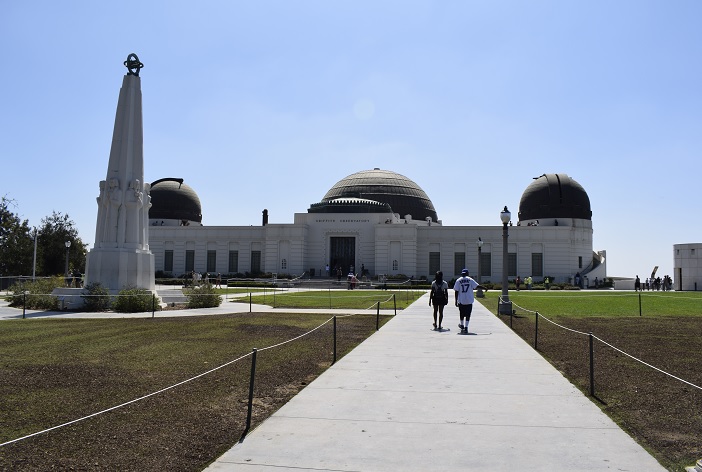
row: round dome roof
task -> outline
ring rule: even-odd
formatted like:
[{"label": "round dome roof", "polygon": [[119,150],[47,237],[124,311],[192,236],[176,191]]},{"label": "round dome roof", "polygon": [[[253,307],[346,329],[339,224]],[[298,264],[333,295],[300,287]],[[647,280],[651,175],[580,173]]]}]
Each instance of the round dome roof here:
[{"label": "round dome roof", "polygon": [[375,201],[389,205],[393,212],[398,214],[402,217],[409,214],[416,220],[422,220],[429,217],[436,222],[438,218],[433,204],[427,195],[415,182],[404,176],[388,170],[377,169],[362,171],[350,175],[336,183],[323,197],[322,203],[341,198],[355,198]]},{"label": "round dome roof", "polygon": [[532,182],[522,194],[519,207],[519,220],[528,220],[554,218],[571,218],[591,220],[592,213],[589,198],[582,186],[566,174],[543,174]]},{"label": "round dome roof", "polygon": [[202,222],[202,215],[201,204],[199,198],[193,189],[186,184],[183,183],[183,179],[169,178],[165,178],[152,182],[150,192],[152,205],[149,211],[149,219],[162,219],[185,220],[200,223]]}]

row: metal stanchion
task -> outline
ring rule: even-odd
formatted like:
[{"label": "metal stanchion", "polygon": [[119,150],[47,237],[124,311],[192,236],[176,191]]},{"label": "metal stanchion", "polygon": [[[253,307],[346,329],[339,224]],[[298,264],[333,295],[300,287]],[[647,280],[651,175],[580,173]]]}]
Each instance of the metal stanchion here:
[{"label": "metal stanchion", "polygon": [[252,295],[250,291],[249,296],[249,301],[250,309],[249,311],[251,314],[252,310]]},{"label": "metal stanchion", "polygon": [[377,304],[376,321],[376,331],[380,330],[379,329],[379,315],[380,305],[380,301],[378,301]]},{"label": "metal stanchion", "polygon": [[252,359],[250,380],[249,391],[248,410],[245,430],[242,434],[242,438],[245,437],[249,430],[250,430],[252,413],[252,406],[254,394],[254,383],[255,379],[256,363],[257,350],[255,347],[252,352]]},{"label": "metal stanchion", "polygon": [[394,313],[395,317],[397,314],[396,297],[396,296],[397,295],[393,294]]},{"label": "metal stanchion", "polygon": [[539,314],[537,311],[535,314],[536,317],[535,322],[535,330],[534,345],[534,349],[537,350],[538,350],[538,326]]},{"label": "metal stanchion", "polygon": [[591,331],[589,334],[589,348],[590,364],[589,368],[590,384],[590,395],[594,397],[595,396],[594,373],[594,337]]},{"label": "metal stanchion", "polygon": [[642,316],[642,312],[641,297],[641,293],[639,290],[638,294],[639,310],[639,315]]},{"label": "metal stanchion", "polygon": [[155,294],[152,293],[152,318],[156,317],[155,316]]},{"label": "metal stanchion", "polygon": [[333,318],[333,358],[332,365],[334,365],[337,359],[337,319],[336,314]]}]

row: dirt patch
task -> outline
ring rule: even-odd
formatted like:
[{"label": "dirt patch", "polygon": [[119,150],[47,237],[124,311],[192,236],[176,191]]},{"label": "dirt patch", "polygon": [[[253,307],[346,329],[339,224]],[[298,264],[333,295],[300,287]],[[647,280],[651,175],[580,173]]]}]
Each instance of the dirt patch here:
[{"label": "dirt patch", "polygon": [[[702,391],[632,359],[628,354],[692,384],[702,387],[702,370],[699,363],[702,344],[699,319],[694,317],[665,317],[657,318],[635,317],[607,318],[598,317],[580,318],[552,317],[553,321],[584,334],[570,332],[542,320],[539,322],[537,344],[539,352],[586,394],[590,394],[590,353],[588,333],[593,332],[594,386],[594,402],[665,466],[680,471],[702,457]],[[535,318],[520,316],[513,319],[513,327],[530,345],[535,345]],[[608,344],[626,353],[618,352]],[[508,324],[510,319],[501,317]]]}]

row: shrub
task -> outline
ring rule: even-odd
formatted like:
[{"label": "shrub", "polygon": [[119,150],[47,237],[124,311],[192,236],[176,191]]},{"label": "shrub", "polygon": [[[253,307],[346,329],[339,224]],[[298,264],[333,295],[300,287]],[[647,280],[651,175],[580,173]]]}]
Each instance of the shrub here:
[{"label": "shrub", "polygon": [[187,308],[206,308],[219,306],[222,302],[222,297],[216,293],[211,283],[202,285],[183,292],[188,299]]},{"label": "shrub", "polygon": [[7,297],[11,307],[21,307],[25,301],[24,291],[29,292],[26,296],[26,308],[44,310],[58,310],[58,298],[50,294],[56,288],[65,287],[65,281],[63,277],[52,277],[37,279],[33,281],[17,282],[10,289],[11,295]]},{"label": "shrub", "polygon": [[94,312],[107,311],[110,306],[109,290],[100,283],[98,282],[94,282],[86,285],[84,289],[88,293],[81,296],[84,302],[84,310],[90,312]]},{"label": "shrub", "polygon": [[120,291],[112,306],[114,311],[124,313],[131,313],[151,311],[154,307],[157,311],[161,309],[160,305],[154,303],[153,297],[152,293],[144,289],[133,287],[127,287]]}]

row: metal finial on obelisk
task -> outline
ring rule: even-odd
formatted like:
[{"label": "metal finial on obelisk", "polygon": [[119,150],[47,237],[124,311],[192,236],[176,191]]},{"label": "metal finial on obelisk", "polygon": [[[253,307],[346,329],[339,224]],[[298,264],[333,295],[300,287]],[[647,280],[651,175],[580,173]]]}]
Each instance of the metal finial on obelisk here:
[{"label": "metal finial on obelisk", "polygon": [[144,67],[143,63],[141,63],[135,53],[130,53],[126,61],[124,61],[124,65],[127,67],[129,71],[127,75],[132,75],[139,76],[140,69]]}]

